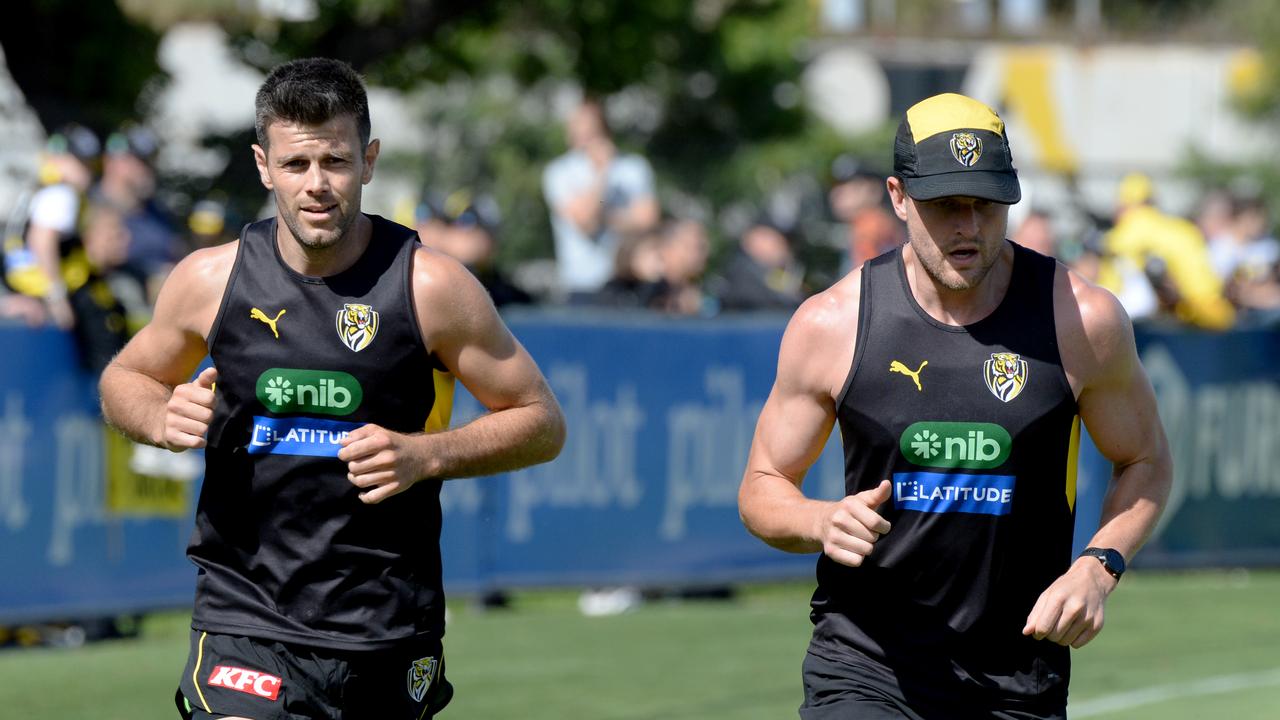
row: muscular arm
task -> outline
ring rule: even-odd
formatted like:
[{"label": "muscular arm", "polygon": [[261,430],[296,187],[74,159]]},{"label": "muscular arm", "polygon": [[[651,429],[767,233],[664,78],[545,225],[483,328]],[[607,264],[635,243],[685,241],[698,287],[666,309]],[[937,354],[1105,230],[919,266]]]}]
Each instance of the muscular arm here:
[{"label": "muscular arm", "polygon": [[747,529],[770,545],[789,552],[806,553],[823,551],[840,563],[859,565],[880,533],[888,532],[888,524],[873,509],[888,496],[886,486],[835,502],[819,501],[804,497],[801,488],[805,473],[821,453],[835,421],[835,402],[852,359],[856,331],[858,276],[853,275],[804,303],[791,320],[782,340],[775,383],[759,418],[739,494],[740,515]]},{"label": "muscular arm", "polygon": [[484,289],[463,266],[435,251],[420,248],[415,256],[414,299],[428,348],[489,412],[466,425],[441,432],[404,436],[370,425],[350,433],[338,458],[348,462],[351,482],[367,490],[361,497],[367,502],[378,502],[403,490],[422,478],[450,478],[492,474],[549,461],[559,453],[566,434],[561,410],[536,364],[502,322]]},{"label": "muscular arm", "polygon": [[1138,359],[1131,324],[1114,298],[1102,291],[1090,289],[1104,296],[1083,307],[1085,326],[1097,371],[1079,395],[1080,415],[1102,455],[1113,463],[1113,477],[1104,501],[1099,529],[1090,541],[1090,545],[1115,548],[1130,560],[1146,541],[1157,523],[1168,497],[1172,481],[1172,462],[1166,437],[1159,418],[1153,389]]},{"label": "muscular arm", "polygon": [[[1172,460],[1158,414],[1153,390],[1138,359],[1131,323],[1114,296],[1061,269],[1057,285],[1057,323],[1064,364],[1073,387],[1077,389],[1080,415],[1101,453],[1114,464],[1112,481],[1104,501],[1100,527],[1089,545],[1117,549],[1127,559],[1131,559],[1154,529],[1168,496],[1172,480]],[[1043,593],[1028,618],[1024,633],[1079,648],[1098,634],[1103,626],[1103,604],[1117,583],[1093,557],[1078,558],[1068,571]]]},{"label": "muscular arm", "polygon": [[139,332],[104,370],[99,383],[104,419],[128,437],[149,444],[177,449],[203,446],[203,433],[208,421],[202,406],[211,414],[211,393],[208,388],[187,381],[207,352],[206,341],[234,262],[236,242],[197,251],[178,264],[160,292],[152,321]]}]

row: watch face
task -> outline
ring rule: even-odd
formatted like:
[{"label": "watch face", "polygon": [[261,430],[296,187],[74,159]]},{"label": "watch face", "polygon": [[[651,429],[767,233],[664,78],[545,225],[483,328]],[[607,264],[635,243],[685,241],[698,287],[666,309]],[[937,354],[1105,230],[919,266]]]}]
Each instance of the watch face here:
[{"label": "watch face", "polygon": [[1125,562],[1123,556],[1117,551],[1113,549],[1107,549],[1104,551],[1106,564],[1117,576],[1125,572]]},{"label": "watch face", "polygon": [[1082,554],[1097,558],[1108,572],[1118,579],[1124,573],[1126,568],[1123,556],[1116,550],[1109,548],[1100,548],[1090,547],[1085,549]]}]

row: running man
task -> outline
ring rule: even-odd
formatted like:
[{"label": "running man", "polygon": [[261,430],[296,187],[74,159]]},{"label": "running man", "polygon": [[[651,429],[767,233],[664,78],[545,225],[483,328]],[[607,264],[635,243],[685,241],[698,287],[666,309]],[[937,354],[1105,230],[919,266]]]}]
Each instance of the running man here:
[{"label": "running man", "polygon": [[[371,139],[367,97],[360,77],[346,64],[321,58],[284,63],[271,73],[257,93],[255,158],[263,185],[275,194],[276,217],[247,225],[236,242],[196,251],[177,266],[160,295],[153,321],[130,342],[102,375],[103,412],[110,423],[140,441],[175,450],[205,448],[206,472],[188,554],[198,568],[190,655],[176,699],[186,718],[428,718],[440,710],[453,694],[444,674],[439,492],[444,479],[500,472],[551,460],[564,442],[562,412],[537,367],[501,321],[484,290],[462,265],[420,245],[414,231],[360,211],[362,186],[372,179],[380,141]],[[490,412],[463,427],[446,430],[455,376]],[[214,365],[188,381],[207,353]]]},{"label": "running man", "polygon": [[[1150,385],[1138,360],[1130,322],[1114,298],[1050,259],[1006,241],[1008,207],[1021,199],[1002,121],[990,108],[968,97],[944,93],[909,108],[895,142],[895,175],[886,181],[896,213],[908,227],[908,244],[873,259],[803,305],[791,320],[782,342],[775,385],[760,416],[739,498],[741,516],[749,530],[771,545],[792,552],[820,552],[811,616],[816,627],[804,662],[802,718],[1065,718],[1070,648],[1086,645],[1102,629],[1104,605],[1125,567],[1155,526],[1169,491],[1172,465]],[[1077,450],[1081,419],[1115,471],[1098,530],[1084,556],[1071,558]],[[807,499],[801,482],[838,421],[844,445],[847,497],[833,503]]]}]

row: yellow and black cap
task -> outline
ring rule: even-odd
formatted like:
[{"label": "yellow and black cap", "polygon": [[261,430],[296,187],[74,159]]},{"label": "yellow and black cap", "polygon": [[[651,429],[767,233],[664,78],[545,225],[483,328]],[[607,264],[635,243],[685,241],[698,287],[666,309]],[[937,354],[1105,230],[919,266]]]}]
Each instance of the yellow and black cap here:
[{"label": "yellow and black cap", "polygon": [[994,110],[982,103],[963,95],[947,93],[925,99],[908,109],[898,129],[894,152],[894,171],[904,182],[907,194],[914,199],[924,201],[950,196],[974,197],[1004,204],[1015,204],[1021,199],[1020,186],[1013,163],[1004,124]]}]

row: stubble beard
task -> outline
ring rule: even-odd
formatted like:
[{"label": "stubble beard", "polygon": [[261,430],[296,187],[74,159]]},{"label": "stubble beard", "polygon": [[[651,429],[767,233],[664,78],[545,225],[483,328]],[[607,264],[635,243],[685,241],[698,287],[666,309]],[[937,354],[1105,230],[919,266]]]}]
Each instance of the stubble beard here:
[{"label": "stubble beard", "polygon": [[295,241],[304,249],[316,251],[324,251],[341,243],[347,236],[356,217],[354,213],[340,215],[337,225],[330,231],[324,230],[318,231],[313,228],[309,234],[299,219],[300,210],[293,213],[284,214],[285,223]]},{"label": "stubble beard", "polygon": [[[935,283],[950,291],[966,291],[978,287],[989,273],[999,255],[992,257],[988,263],[985,259],[975,269],[977,275],[970,279],[949,265],[944,254],[934,245],[927,245],[923,242],[917,242],[908,231],[908,239],[921,265]],[[929,252],[921,252],[920,246],[926,246]]]}]

